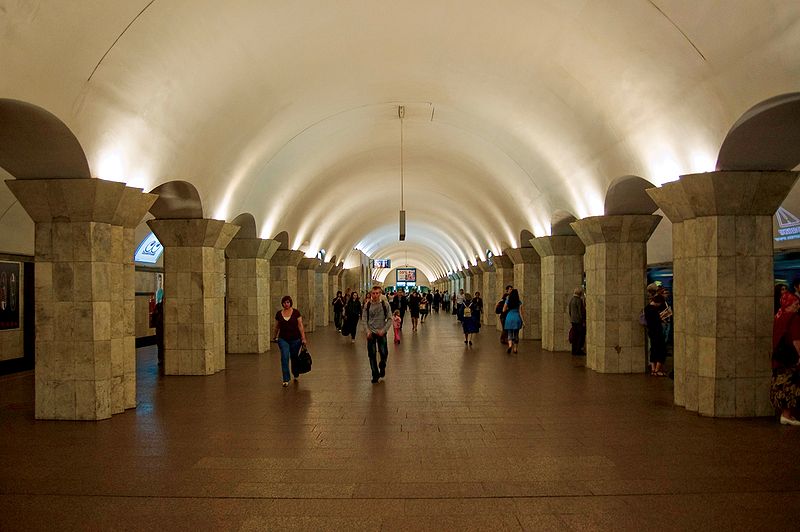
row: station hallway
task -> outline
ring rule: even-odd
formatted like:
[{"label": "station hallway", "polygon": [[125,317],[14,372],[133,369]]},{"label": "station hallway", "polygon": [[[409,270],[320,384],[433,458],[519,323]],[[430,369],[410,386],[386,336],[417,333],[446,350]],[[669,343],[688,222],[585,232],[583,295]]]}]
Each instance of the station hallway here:
[{"label": "station hallway", "polygon": [[282,389],[277,347],[263,355],[227,355],[227,370],[208,377],[158,375],[153,347],[138,350],[138,407],[103,422],[34,421],[33,373],[4,376],[0,400],[0,530],[30,529],[73,530],[264,530],[273,529],[356,530],[697,530],[701,529],[786,530],[797,526],[800,431],[778,425],[772,418],[710,419],[672,405],[672,380],[644,375],[602,375],[586,369],[581,358],[562,352],[542,351],[539,342],[523,341],[518,355],[506,354],[493,328],[484,327],[472,348],[466,348],[453,316],[433,314],[415,335],[407,331],[400,346],[391,345],[386,380],[371,385],[365,343],[360,336],[354,345],[331,327],[320,328],[308,337],[315,364],[311,373]]}]

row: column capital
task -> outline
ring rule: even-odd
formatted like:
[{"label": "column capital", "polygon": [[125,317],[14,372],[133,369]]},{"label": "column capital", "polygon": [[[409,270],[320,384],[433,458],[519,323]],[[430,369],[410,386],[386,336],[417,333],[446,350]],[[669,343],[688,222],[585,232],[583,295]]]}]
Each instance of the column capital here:
[{"label": "column capital", "polygon": [[324,262],[317,266],[316,271],[318,273],[329,275],[334,268],[335,268],[335,264],[331,262]]},{"label": "column capital", "polygon": [[54,179],[15,179],[5,180],[6,184],[34,222],[94,222],[114,224],[118,206],[125,193],[126,184],[93,178],[56,178]]},{"label": "column capital", "polygon": [[463,271],[459,271],[454,273],[456,279],[464,279],[466,276],[465,272]]},{"label": "column capital", "polygon": [[508,248],[503,250],[503,254],[509,257],[514,264],[531,264],[540,262],[540,256],[533,247],[523,247],[519,248]]},{"label": "column capital", "polygon": [[603,243],[642,243],[647,241],[661,220],[662,216],[654,215],[634,215],[611,215],[588,217],[577,221],[570,224],[585,246]]},{"label": "column capital", "polygon": [[506,255],[503,254],[492,257],[492,261],[496,269],[499,268],[513,268],[513,263],[511,259]]},{"label": "column capital", "polygon": [[249,238],[234,238],[225,249],[226,258],[235,259],[259,259],[270,260],[280,245],[278,241],[269,239]]},{"label": "column capital", "polygon": [[482,272],[494,272],[495,268],[493,264],[491,264],[487,261],[479,261],[478,266]]},{"label": "column capital", "polygon": [[329,276],[338,276],[343,270],[343,265],[344,264],[340,263],[339,264],[335,264],[331,270],[329,272]]},{"label": "column capital", "polygon": [[317,267],[319,267],[322,262],[318,259],[312,256],[311,258],[303,256],[303,257],[300,261],[297,266],[298,269],[316,271]]},{"label": "column capital", "polygon": [[135,229],[158,198],[157,194],[144,193],[142,189],[126,186],[116,211],[114,225],[118,225],[130,229]]},{"label": "column capital", "polygon": [[469,270],[470,274],[475,275],[481,274],[483,272],[482,271],[479,266],[476,266],[470,265]]},{"label": "column capital", "polygon": [[791,171],[719,171],[705,173],[684,175],[677,181],[658,188],[647,190],[648,194],[674,223],[697,217],[733,215],[751,215],[772,216],[793,187],[800,173]]},{"label": "column capital", "polygon": [[271,263],[277,266],[292,266],[297,267],[305,257],[303,252],[285,249],[277,249],[271,259]]},{"label": "column capital", "polygon": [[583,255],[585,251],[585,247],[579,236],[566,235],[561,236],[549,236],[534,238],[530,240],[532,245],[540,257],[544,257],[558,255]]},{"label": "column capital", "polygon": [[227,223],[221,220],[201,218],[203,219],[154,219],[147,222],[148,226],[152,229],[161,244],[166,247],[212,247],[218,249],[225,249],[239,230],[240,226]]}]

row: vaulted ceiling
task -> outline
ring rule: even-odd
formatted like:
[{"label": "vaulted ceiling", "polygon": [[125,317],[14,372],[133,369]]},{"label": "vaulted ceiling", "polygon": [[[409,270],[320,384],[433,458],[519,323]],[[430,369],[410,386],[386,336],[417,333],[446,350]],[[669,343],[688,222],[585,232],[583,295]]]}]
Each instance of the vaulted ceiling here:
[{"label": "vaulted ceiling", "polygon": [[[157,0],[46,2],[0,0],[0,97],[32,103],[56,115],[74,133],[86,153],[92,175],[149,190],[174,179],[191,182],[199,193],[205,216],[231,220],[242,213],[252,213],[262,238],[287,230],[292,248],[344,257],[355,246],[371,256],[412,262],[437,277],[491,251],[518,245],[521,230],[547,235],[555,213],[566,212],[578,217],[602,214],[607,187],[622,175],[636,175],[658,185],[682,174],[712,170],[725,135],[746,109],[769,97],[797,90],[800,74],[800,3],[783,0],[620,0],[376,1]],[[28,245],[3,234],[25,216],[4,186],[0,189],[0,252]],[[403,201],[408,221],[406,242],[397,241],[401,184],[400,105],[406,107],[403,122]]]}]

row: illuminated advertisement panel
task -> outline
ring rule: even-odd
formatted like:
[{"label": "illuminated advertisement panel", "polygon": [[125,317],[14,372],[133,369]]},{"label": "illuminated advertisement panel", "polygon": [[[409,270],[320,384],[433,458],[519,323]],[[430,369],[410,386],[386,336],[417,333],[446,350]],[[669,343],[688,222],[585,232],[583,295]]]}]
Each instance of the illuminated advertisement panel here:
[{"label": "illuminated advertisement panel", "polygon": [[402,282],[405,283],[409,282],[416,283],[416,268],[398,268],[396,271],[396,279],[398,283]]},{"label": "illuminated advertisement panel", "polygon": [[156,264],[163,251],[163,247],[158,240],[155,235],[151,232],[140,244],[134,255],[134,261],[139,263]]}]

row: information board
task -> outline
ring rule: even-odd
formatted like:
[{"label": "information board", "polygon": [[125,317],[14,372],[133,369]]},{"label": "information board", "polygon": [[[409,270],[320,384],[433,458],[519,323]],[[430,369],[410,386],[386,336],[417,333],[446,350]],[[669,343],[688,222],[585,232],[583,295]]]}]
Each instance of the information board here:
[{"label": "information board", "polygon": [[398,283],[403,282],[411,282],[416,283],[416,268],[398,268],[396,271],[396,279]]}]

